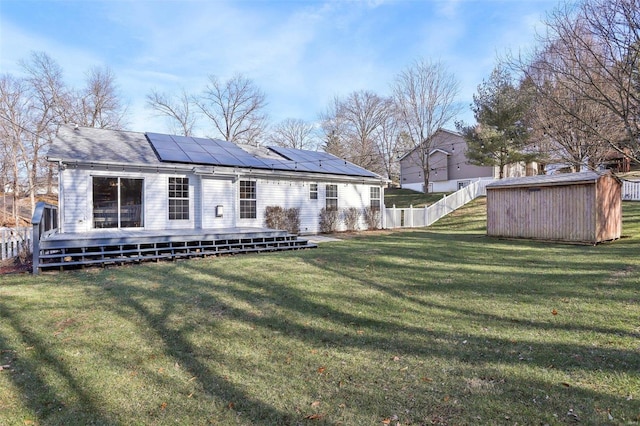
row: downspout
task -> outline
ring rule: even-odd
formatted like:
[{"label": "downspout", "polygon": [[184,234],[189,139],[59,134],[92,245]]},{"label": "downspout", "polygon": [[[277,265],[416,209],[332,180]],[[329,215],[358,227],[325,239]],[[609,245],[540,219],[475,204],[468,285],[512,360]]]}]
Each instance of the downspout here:
[{"label": "downspout", "polygon": [[58,233],[64,233],[64,223],[65,223],[64,219],[65,209],[64,210],[63,176],[64,166],[61,159],[57,161],[58,165]]}]

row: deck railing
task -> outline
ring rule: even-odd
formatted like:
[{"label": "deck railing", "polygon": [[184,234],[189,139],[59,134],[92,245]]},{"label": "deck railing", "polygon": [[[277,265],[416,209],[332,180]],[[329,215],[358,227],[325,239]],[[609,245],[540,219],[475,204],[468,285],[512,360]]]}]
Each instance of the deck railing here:
[{"label": "deck railing", "polygon": [[486,185],[493,180],[478,180],[463,188],[449,195],[445,195],[441,200],[429,206],[415,209],[412,205],[408,208],[385,207],[384,212],[384,228],[390,229],[395,228],[408,228],[429,226],[441,218],[476,198],[480,196],[486,196]]},{"label": "deck railing", "polygon": [[40,246],[40,240],[46,236],[57,232],[58,226],[58,213],[57,206],[43,202],[38,202],[34,211],[32,219],[33,233],[32,251],[33,255],[33,273],[37,275],[39,266]]}]

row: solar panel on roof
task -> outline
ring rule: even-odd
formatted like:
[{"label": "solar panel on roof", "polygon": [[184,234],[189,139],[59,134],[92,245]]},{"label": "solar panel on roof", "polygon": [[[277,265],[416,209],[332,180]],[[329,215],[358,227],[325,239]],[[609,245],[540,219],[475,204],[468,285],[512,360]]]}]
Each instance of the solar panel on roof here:
[{"label": "solar panel on roof", "polygon": [[203,147],[198,144],[189,144],[187,145],[183,145],[183,151],[187,153],[207,153],[207,151]]},{"label": "solar panel on roof", "polygon": [[279,147],[270,147],[270,149],[288,159],[304,165],[314,172],[371,177],[378,177],[377,175],[367,170],[332,155],[328,153]]},{"label": "solar panel on roof", "polygon": [[249,168],[322,173],[370,177],[378,177],[376,174],[324,152],[319,152],[279,147],[268,147],[282,159],[254,155],[231,142],[219,140],[153,133],[146,133],[147,138],[161,161],[194,164],[202,164],[235,167],[245,167]]},{"label": "solar panel on roof", "polygon": [[161,159],[162,161],[173,162],[191,162],[191,160],[187,154],[180,150],[173,150],[157,149],[156,151]]}]

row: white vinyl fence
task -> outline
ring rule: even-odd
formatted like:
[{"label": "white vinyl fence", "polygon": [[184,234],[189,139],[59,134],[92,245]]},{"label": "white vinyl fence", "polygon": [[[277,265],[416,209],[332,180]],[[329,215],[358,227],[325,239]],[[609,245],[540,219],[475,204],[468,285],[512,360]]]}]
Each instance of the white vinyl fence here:
[{"label": "white vinyl fence", "polygon": [[17,228],[0,228],[0,260],[10,259],[19,255],[23,250],[28,249],[30,252],[32,248],[32,227],[19,227]]},{"label": "white vinyl fence", "polygon": [[640,181],[628,181],[624,180],[622,188],[622,199],[628,201],[636,201],[640,200]]},{"label": "white vinyl fence", "polygon": [[384,228],[388,229],[397,228],[401,228],[424,227],[432,224],[441,218],[476,198],[480,196],[486,196],[486,185],[492,182],[492,180],[479,180],[447,196],[445,195],[443,199],[427,207],[419,208],[415,208],[411,207],[407,208],[385,207],[384,212]]}]

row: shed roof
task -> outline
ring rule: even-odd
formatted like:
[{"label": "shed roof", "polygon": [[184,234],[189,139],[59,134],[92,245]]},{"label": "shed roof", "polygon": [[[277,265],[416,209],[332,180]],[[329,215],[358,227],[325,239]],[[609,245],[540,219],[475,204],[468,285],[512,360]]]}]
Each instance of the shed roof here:
[{"label": "shed roof", "polygon": [[171,135],[79,127],[62,126],[47,155],[50,161],[111,164],[161,167],[169,165],[181,164],[208,165],[297,172],[316,173],[382,179],[379,175],[327,153],[276,147],[269,147],[265,149],[246,149],[230,142],[207,138],[197,138]]},{"label": "shed roof", "polygon": [[508,178],[493,182],[485,187],[488,189],[493,189],[517,187],[546,186],[556,186],[589,183],[594,183],[603,175],[592,171],[586,172],[549,175],[541,175],[513,178]]}]

